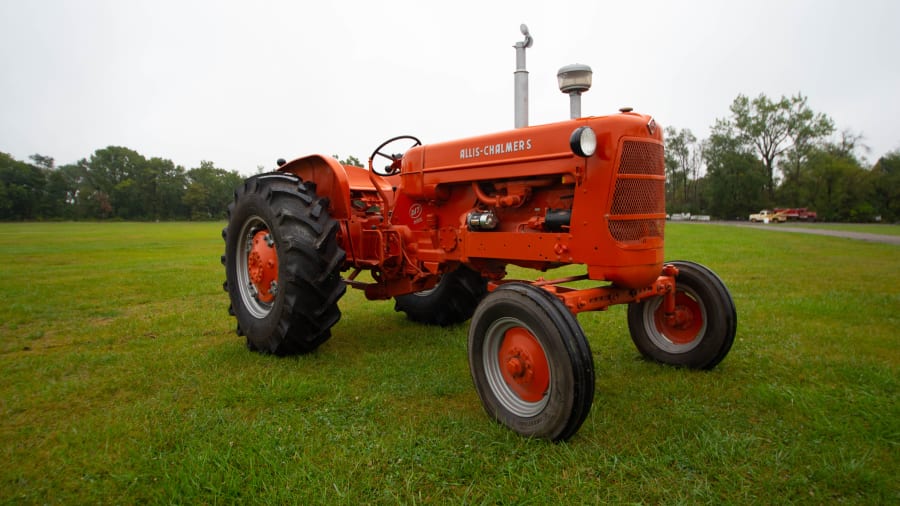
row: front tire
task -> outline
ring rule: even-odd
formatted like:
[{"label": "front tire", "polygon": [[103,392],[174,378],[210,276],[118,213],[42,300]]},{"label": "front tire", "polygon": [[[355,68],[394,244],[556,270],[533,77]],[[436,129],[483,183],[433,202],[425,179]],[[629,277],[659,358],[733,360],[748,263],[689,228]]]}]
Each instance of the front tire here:
[{"label": "front tire", "polygon": [[463,322],[471,318],[478,304],[487,292],[487,281],[476,272],[464,266],[460,266],[456,269],[443,275],[440,280],[432,289],[395,297],[395,311],[405,312],[409,320],[429,325],[448,326]]},{"label": "front tire", "polygon": [[570,439],[586,419],[593,400],[594,388],[593,360],[588,343],[577,320],[559,300],[542,289],[523,283],[514,282],[502,285],[485,297],[476,310],[469,330],[468,343],[469,365],[476,389],[486,411],[491,417],[523,436],[559,441]]},{"label": "front tire", "polygon": [[272,173],[249,178],[235,193],[235,200],[228,208],[229,223],[222,231],[226,246],[222,259],[226,273],[225,289],[231,298],[230,313],[237,317],[237,334],[246,336],[248,346],[251,350],[280,355],[312,352],[330,337],[330,329],[340,318],[337,301],[347,289],[339,273],[346,255],[337,241],[338,222],[330,217],[328,199],[317,197],[314,183],[303,183],[298,176],[287,173]]},{"label": "front tire", "polygon": [[654,297],[628,306],[628,325],[633,342],[643,356],[661,363],[697,369],[712,369],[723,360],[730,350],[734,340],[737,324],[736,310],[728,289],[714,272],[700,264],[684,261],[670,262],[679,270],[676,279],[676,319],[670,320],[665,319],[664,297]]}]

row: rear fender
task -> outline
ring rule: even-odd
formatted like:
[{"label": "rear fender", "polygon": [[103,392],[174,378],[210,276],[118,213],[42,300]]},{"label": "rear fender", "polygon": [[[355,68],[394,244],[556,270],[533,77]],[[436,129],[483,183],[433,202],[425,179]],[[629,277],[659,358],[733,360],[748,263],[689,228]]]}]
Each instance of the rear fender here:
[{"label": "rear fender", "polygon": [[[295,159],[279,168],[279,172],[289,172],[298,176],[304,181],[311,181],[316,183],[316,194],[330,199],[330,212],[333,218],[340,220],[349,220],[351,216],[351,190],[358,191],[376,191],[366,169],[349,165],[343,165],[332,157],[316,154]],[[384,191],[390,191],[393,182],[376,175],[374,178]]]}]

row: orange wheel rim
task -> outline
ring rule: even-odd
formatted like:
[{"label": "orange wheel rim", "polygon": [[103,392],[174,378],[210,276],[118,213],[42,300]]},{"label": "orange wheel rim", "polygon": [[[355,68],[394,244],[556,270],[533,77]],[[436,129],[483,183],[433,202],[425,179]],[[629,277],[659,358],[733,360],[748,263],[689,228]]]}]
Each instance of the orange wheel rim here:
[{"label": "orange wheel rim", "polygon": [[510,389],[523,400],[529,402],[537,402],[542,400],[548,389],[550,376],[550,367],[544,351],[536,337],[528,329],[521,327],[513,327],[506,330],[498,354],[499,367],[503,378]]},{"label": "orange wheel rim", "polygon": [[664,308],[662,304],[657,308],[654,317],[657,330],[673,343],[681,345],[688,344],[700,337],[704,325],[703,314],[699,303],[687,294],[679,291],[676,295],[676,306],[674,318],[667,320]]},{"label": "orange wheel rim", "polygon": [[274,242],[269,231],[264,229],[258,231],[253,235],[251,248],[248,252],[247,262],[248,276],[251,282],[256,289],[256,297],[260,302],[270,303],[274,300],[277,289],[278,269],[278,260]]}]

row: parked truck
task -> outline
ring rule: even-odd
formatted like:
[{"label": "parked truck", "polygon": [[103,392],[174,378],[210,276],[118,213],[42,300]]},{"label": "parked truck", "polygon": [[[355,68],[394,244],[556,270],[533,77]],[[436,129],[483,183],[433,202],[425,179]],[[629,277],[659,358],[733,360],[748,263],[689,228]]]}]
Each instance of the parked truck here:
[{"label": "parked truck", "polygon": [[774,212],[784,217],[788,221],[817,221],[817,214],[815,211],[811,211],[804,207],[802,208],[775,208]]},{"label": "parked truck", "polygon": [[774,211],[764,209],[756,213],[749,215],[749,222],[774,223],[779,223],[784,222],[788,219],[783,215]]},{"label": "parked truck", "polygon": [[[432,325],[454,325],[469,320],[468,357],[473,384],[488,415],[521,435],[559,441],[575,435],[594,402],[595,361],[577,314],[626,303],[629,333],[640,354],[663,364],[711,370],[727,356],[736,334],[737,314],[725,283],[709,268],[687,260],[668,261],[664,259],[665,175],[662,129],[652,117],[626,108],[613,115],[582,117],[579,96],[591,86],[590,67],[570,64],[557,73],[561,90],[570,94],[570,120],[528,127],[525,52],[533,40],[523,24],[524,41],[517,43],[515,129],[446,142],[424,143],[410,134],[391,138],[378,145],[368,158],[368,169],[340,163],[332,157],[315,154],[278,162],[278,170],[249,178],[236,190],[223,231],[225,282],[237,328],[251,350],[279,355],[312,352],[327,341],[341,316],[338,304],[347,287],[361,290],[371,300],[395,299],[395,308],[414,321]],[[583,266],[579,275],[556,277],[548,273],[529,280],[509,279],[507,266],[519,266],[547,273],[571,263]]]}]

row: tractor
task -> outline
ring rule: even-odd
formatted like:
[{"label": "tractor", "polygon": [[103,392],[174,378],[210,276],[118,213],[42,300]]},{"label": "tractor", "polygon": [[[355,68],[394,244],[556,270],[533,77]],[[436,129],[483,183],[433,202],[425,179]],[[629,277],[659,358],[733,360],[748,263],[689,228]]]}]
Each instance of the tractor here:
[{"label": "tractor", "polygon": [[[467,350],[471,377],[487,415],[523,436],[562,442],[572,437],[586,419],[594,398],[595,370],[590,345],[576,316],[584,311],[602,311],[626,303],[629,334],[641,355],[655,362],[696,369],[712,369],[728,354],[736,334],[737,315],[728,288],[711,269],[691,261],[664,261],[665,181],[662,128],[649,116],[624,108],[612,115],[581,117],[579,96],[591,86],[591,68],[579,64],[562,67],[558,75],[561,90],[570,95],[570,120],[528,127],[525,51],[534,40],[523,24],[524,41],[516,42],[515,129],[447,142],[426,144],[408,134],[386,140],[372,151],[366,168],[343,164],[329,156],[311,155],[277,163],[276,171],[250,177],[235,191],[223,232],[225,283],[237,329],[251,350],[274,355],[307,354],[322,346],[341,317],[338,302],[348,287],[362,290],[368,300],[395,300],[395,309],[422,325],[453,325],[469,321]],[[533,280],[507,279],[507,265],[545,272],[572,263],[578,274],[556,278],[537,274]]]}]

